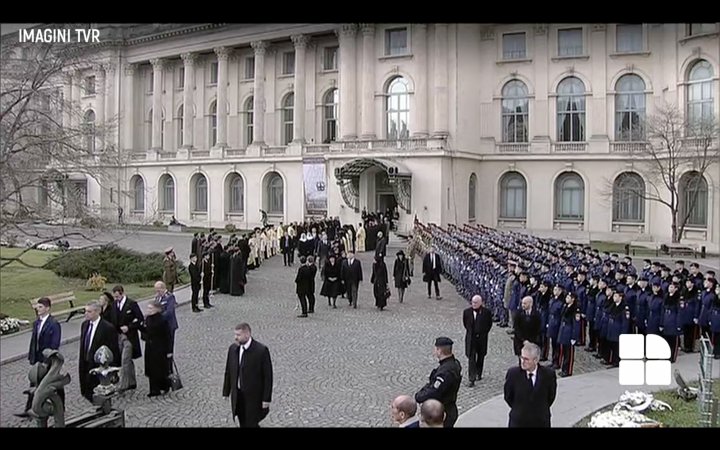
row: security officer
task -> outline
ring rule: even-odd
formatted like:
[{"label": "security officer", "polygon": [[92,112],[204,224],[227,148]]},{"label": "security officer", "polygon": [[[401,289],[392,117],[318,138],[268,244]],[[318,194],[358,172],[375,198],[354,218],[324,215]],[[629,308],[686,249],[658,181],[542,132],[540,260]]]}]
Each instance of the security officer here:
[{"label": "security officer", "polygon": [[416,402],[421,403],[429,399],[435,399],[441,402],[445,409],[446,414],[444,424],[444,428],[452,428],[457,420],[458,416],[458,411],[456,403],[458,391],[460,387],[462,378],[462,370],[460,362],[455,358],[452,352],[453,341],[449,338],[445,337],[440,337],[436,339],[433,354],[439,361],[439,366],[432,371],[429,378],[429,382],[419,391],[415,395]]}]

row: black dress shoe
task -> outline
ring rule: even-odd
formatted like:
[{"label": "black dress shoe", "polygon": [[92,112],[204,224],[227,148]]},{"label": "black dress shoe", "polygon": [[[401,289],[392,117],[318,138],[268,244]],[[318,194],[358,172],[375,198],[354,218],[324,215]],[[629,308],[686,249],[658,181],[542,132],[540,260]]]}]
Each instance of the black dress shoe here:
[{"label": "black dress shoe", "polygon": [[309,316],[306,314],[301,314],[296,317],[300,318],[306,318]]},{"label": "black dress shoe", "polygon": [[469,387],[473,387],[475,386],[475,382],[473,381],[469,381],[467,385]]},{"label": "black dress shoe", "polygon": [[214,306],[215,305],[208,304],[207,305],[203,305],[205,309],[213,308]]},{"label": "black dress shoe", "polygon": [[192,311],[192,312],[199,313],[197,312],[202,312],[202,309],[197,308],[193,308]]},{"label": "black dress shoe", "polygon": [[563,372],[560,375],[560,377],[564,378],[567,377],[571,376],[570,374]]},{"label": "black dress shoe", "polygon": [[159,392],[152,392],[148,394],[147,393],[147,397],[154,397],[159,396],[162,394]]}]

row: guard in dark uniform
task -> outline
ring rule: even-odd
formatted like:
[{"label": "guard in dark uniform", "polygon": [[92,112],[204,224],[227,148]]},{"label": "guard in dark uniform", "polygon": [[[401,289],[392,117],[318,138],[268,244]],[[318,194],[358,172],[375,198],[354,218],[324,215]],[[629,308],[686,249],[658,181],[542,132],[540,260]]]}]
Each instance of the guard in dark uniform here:
[{"label": "guard in dark uniform", "polygon": [[434,354],[439,360],[439,366],[432,371],[429,378],[429,382],[419,391],[415,395],[416,402],[421,403],[430,399],[435,399],[441,402],[445,409],[446,414],[444,424],[444,428],[452,428],[457,420],[458,416],[458,411],[456,403],[458,391],[460,387],[462,378],[462,370],[460,362],[453,356],[452,349],[453,342],[450,338],[444,337],[438,337],[435,342]]}]

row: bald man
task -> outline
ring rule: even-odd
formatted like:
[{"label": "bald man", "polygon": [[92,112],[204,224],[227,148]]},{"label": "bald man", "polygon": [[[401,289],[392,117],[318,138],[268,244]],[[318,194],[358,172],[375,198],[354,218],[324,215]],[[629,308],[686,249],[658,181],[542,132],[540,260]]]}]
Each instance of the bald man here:
[{"label": "bald man", "polygon": [[391,416],[393,423],[397,423],[399,428],[419,428],[419,420],[416,414],[417,408],[417,404],[412,397],[405,395],[401,395],[396,397],[391,404]]},{"label": "bald man", "polygon": [[466,330],[465,343],[465,353],[469,360],[469,377],[468,386],[473,388],[476,379],[481,381],[482,377],[484,364],[484,359],[487,353],[488,335],[492,326],[492,312],[483,306],[483,298],[479,295],[472,296],[471,306],[463,311],[463,324]]},{"label": "bald man", "polygon": [[425,428],[444,428],[445,411],[442,403],[437,400],[431,399],[422,403],[420,413],[420,427]]}]

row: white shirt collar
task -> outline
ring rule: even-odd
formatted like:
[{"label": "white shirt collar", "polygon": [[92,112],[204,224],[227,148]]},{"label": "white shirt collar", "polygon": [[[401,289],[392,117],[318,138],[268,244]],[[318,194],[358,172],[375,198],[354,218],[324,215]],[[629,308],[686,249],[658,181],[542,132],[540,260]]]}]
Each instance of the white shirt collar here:
[{"label": "white shirt collar", "polygon": [[127,297],[124,295],[121,299],[119,303],[120,310],[121,309],[124,307],[125,300],[126,302]]},{"label": "white shirt collar", "polygon": [[247,342],[244,344],[240,346],[243,347],[244,351],[246,351],[248,349],[252,342],[252,338],[249,338]]},{"label": "white shirt collar", "polygon": [[98,324],[101,319],[101,318],[99,315],[98,318],[95,320],[91,322],[93,326],[93,328],[96,328]]},{"label": "white shirt collar", "polygon": [[532,374],[533,376],[533,382],[536,382],[537,380],[537,376],[538,366],[536,366],[534,370],[530,372],[526,371],[526,376],[527,378],[528,374]]}]

